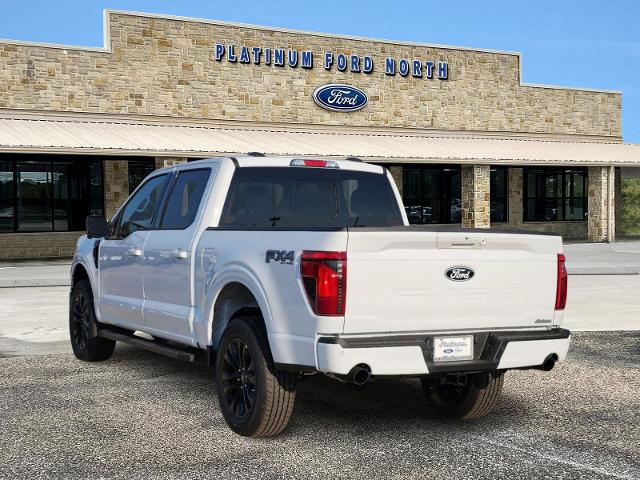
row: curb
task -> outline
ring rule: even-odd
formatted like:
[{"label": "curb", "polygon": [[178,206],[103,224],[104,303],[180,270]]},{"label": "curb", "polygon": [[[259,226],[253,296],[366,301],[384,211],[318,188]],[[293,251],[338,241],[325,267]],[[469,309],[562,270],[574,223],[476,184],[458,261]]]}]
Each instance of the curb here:
[{"label": "curb", "polygon": [[568,275],[640,275],[640,269],[635,267],[568,267],[567,269]]},{"label": "curb", "polygon": [[70,279],[22,279],[12,280],[0,279],[0,288],[46,287],[65,286],[70,286]]}]

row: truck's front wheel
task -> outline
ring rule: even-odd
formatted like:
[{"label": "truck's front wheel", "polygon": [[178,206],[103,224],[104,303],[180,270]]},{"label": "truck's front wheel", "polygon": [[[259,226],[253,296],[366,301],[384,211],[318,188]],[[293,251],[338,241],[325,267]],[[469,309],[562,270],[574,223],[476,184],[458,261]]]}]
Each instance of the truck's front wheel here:
[{"label": "truck's front wheel", "polygon": [[295,400],[296,380],[293,374],[279,370],[274,367],[266,335],[258,318],[247,317],[234,319],[226,329],[216,353],[216,384],[221,411],[229,427],[240,435],[252,437],[264,437],[277,435],[285,429],[292,414]]},{"label": "truck's front wheel", "polygon": [[69,322],[71,346],[76,357],[81,360],[90,362],[103,361],[109,358],[113,353],[115,346],[115,341],[94,336],[92,333],[95,329],[96,321],[91,287],[88,280],[82,279],[73,286],[70,299]]},{"label": "truck's front wheel", "polygon": [[441,383],[427,377],[421,379],[422,384],[428,403],[441,413],[449,417],[468,420],[480,418],[491,412],[495,406],[502,390],[504,378],[503,371],[468,375],[464,385],[448,383]]}]

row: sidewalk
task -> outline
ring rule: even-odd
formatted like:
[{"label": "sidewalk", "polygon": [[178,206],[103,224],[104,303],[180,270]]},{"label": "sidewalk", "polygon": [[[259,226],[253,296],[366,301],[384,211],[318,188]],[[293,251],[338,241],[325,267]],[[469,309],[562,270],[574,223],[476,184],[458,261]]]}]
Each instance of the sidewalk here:
[{"label": "sidewalk", "polygon": [[[569,243],[564,246],[564,250],[567,257],[567,268],[569,275],[640,275],[640,241],[629,241],[610,244]],[[0,262],[0,288],[21,287],[57,287],[70,285],[70,259],[57,259],[20,262]]]},{"label": "sidewalk", "polygon": [[14,262],[0,262],[0,288],[23,287],[70,286],[70,277],[71,259],[56,259],[54,260],[45,260]]},{"label": "sidewalk", "polygon": [[570,275],[640,275],[640,241],[624,241],[610,244],[578,243],[564,244],[564,251],[567,258],[567,270]]}]

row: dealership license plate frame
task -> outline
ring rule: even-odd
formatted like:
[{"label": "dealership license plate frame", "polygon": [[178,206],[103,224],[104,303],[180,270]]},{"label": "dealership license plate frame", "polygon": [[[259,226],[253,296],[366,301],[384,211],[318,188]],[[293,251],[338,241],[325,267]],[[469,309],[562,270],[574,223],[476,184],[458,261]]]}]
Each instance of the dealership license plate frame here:
[{"label": "dealership license plate frame", "polygon": [[[448,335],[444,336],[433,336],[432,358],[435,363],[460,362],[463,361],[470,361],[474,359],[474,335]],[[445,352],[445,350],[451,350],[451,352]],[[447,344],[443,344],[443,342],[450,342]],[[456,342],[452,346],[451,342]]]}]

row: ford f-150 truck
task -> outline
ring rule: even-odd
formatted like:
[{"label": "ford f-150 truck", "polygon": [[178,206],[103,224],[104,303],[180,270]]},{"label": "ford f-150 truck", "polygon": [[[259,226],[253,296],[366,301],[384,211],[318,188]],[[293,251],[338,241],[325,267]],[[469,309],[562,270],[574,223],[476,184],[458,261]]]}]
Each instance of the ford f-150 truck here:
[{"label": "ford f-150 truck", "polygon": [[293,410],[297,381],[317,372],[360,385],[379,377],[419,377],[428,402],[443,414],[457,418],[475,419],[493,410],[502,388],[505,372],[510,369],[550,369],[567,355],[571,334],[561,327],[568,285],[560,235],[438,226],[409,226],[395,182],[386,168],[351,159],[341,160],[251,156],[209,159],[153,171],[137,188],[109,223],[102,217],[87,217],[87,234],[79,239],[73,262],[70,302],[70,340],[77,359],[100,362],[110,357],[118,340],[183,360],[206,359],[214,369],[220,408],[229,427],[241,435],[257,437],[279,434],[287,425]]}]

